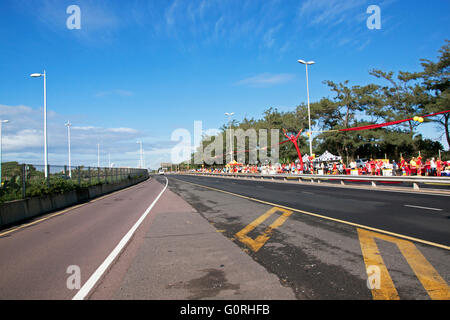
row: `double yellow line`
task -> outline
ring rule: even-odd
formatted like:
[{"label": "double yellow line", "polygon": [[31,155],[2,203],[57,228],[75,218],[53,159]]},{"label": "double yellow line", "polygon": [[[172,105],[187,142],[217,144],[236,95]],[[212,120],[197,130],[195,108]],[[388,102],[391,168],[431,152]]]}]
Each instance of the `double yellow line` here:
[{"label": "double yellow line", "polygon": [[[371,271],[374,267],[379,270],[380,284],[379,288],[371,288],[372,295],[375,300],[400,300],[399,296],[394,284],[385,265],[375,240],[376,238],[396,244],[400,251],[419,280],[432,299],[443,300],[450,300],[450,289],[446,282],[427,260],[411,241],[417,242],[444,249],[450,250],[450,247],[443,245],[383,230],[325,216],[268,202],[215,188],[181,180],[186,183],[204,188],[272,206],[271,209],[256,219],[243,229],[236,234],[236,238],[256,252],[266,243],[269,238],[271,232],[276,228],[282,225],[293,212],[297,212],[324,219],[357,227],[358,236],[364,261],[369,280],[372,276]],[[248,237],[249,233],[266,220],[277,211],[284,213],[277,219],[260,235],[255,239]]]},{"label": "double yellow line", "polygon": [[376,238],[396,244],[405,259],[431,298],[435,300],[450,300],[450,289],[446,282],[427,260],[412,242],[369,231],[358,228],[358,235],[365,264],[369,279],[371,278],[372,274],[369,274],[369,270],[373,269],[373,265],[379,269],[379,287],[371,289],[374,300],[400,300],[399,296],[394,284],[385,265],[381,254],[375,241]]}]

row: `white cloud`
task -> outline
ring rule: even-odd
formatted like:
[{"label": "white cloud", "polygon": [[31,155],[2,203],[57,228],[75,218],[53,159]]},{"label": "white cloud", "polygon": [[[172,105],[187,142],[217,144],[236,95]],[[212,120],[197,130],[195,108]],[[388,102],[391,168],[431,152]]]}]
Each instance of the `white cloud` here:
[{"label": "white cloud", "polygon": [[263,73],[247,78],[243,79],[235,83],[235,85],[241,85],[255,87],[264,87],[276,85],[288,82],[292,80],[296,76],[292,74],[277,74]]},{"label": "white cloud", "polygon": [[308,0],[303,2],[299,10],[299,16],[300,20],[308,20],[310,25],[335,25],[354,18],[354,13],[356,8],[363,8],[367,1],[368,0],[354,0],[350,1],[334,0]]},{"label": "white cloud", "polygon": [[274,37],[277,32],[281,29],[282,25],[281,23],[275,27],[269,29],[264,35],[263,40],[266,47],[271,48],[274,44],[276,39]]},{"label": "white cloud", "polygon": [[165,11],[165,18],[167,25],[171,26],[175,24],[175,13],[179,5],[179,1],[177,0],[175,0]]},{"label": "white cloud", "polygon": [[39,147],[43,146],[43,140],[40,135],[40,131],[35,129],[26,129],[10,134],[5,134],[2,138],[2,148],[4,152],[13,151],[22,151],[27,149]]},{"label": "white cloud", "polygon": [[[72,121],[71,134],[72,165],[97,166],[97,144],[100,144],[100,156],[101,166],[107,166],[109,161],[109,153],[114,166],[137,166],[139,158],[139,145],[135,142],[142,139],[144,152],[146,156],[146,167],[158,168],[161,162],[170,162],[172,147],[180,142],[148,136],[136,129],[125,127],[102,127],[87,125],[77,125],[76,121]],[[0,105],[0,119],[8,119],[10,121],[2,126],[3,140],[3,161],[16,161],[39,165],[44,163],[43,150],[43,109],[35,109],[22,105],[16,106]],[[48,115],[48,141],[49,165],[66,165],[68,149],[67,142],[67,128],[65,124],[68,117],[49,110]]]},{"label": "white cloud", "polygon": [[[3,125],[3,161],[11,161],[32,162],[36,164],[43,164],[43,115],[42,110],[23,106],[14,106],[0,105],[0,117],[10,121]],[[101,144],[102,158],[106,159],[106,154],[110,153],[116,158],[116,162],[126,165],[130,158],[126,156],[126,152],[137,149],[135,140],[144,138],[143,133],[135,129],[126,127],[108,128],[89,126],[78,126],[74,125],[71,129],[71,137],[72,157],[74,165],[92,165],[96,163],[97,158],[97,143]],[[49,163],[60,165],[66,163],[67,153],[67,129],[64,124],[67,117],[54,112],[49,112],[48,123],[48,141]],[[134,165],[134,161],[130,164]]]}]

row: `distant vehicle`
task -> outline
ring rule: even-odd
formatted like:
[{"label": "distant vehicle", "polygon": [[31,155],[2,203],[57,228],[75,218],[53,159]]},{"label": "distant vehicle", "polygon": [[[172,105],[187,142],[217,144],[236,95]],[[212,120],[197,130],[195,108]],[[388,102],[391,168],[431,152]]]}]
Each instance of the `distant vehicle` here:
[{"label": "distant vehicle", "polygon": [[356,166],[357,168],[361,168],[365,167],[366,163],[369,159],[356,159],[355,162],[356,162]]},{"label": "distant vehicle", "polygon": [[164,170],[159,170],[158,174],[160,175],[164,175],[165,174]]}]

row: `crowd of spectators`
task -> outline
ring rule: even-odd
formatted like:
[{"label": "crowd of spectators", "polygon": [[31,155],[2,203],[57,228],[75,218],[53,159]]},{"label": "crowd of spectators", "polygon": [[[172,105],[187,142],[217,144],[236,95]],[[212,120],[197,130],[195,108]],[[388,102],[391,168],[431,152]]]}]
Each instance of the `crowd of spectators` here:
[{"label": "crowd of spectators", "polygon": [[432,158],[424,160],[420,157],[413,157],[409,160],[402,158],[398,162],[385,159],[369,159],[365,161],[353,160],[347,165],[342,161],[316,162],[305,161],[303,171],[299,162],[293,162],[288,164],[270,163],[262,165],[249,165],[239,164],[231,166],[219,167],[211,167],[192,170],[198,172],[221,173],[250,173],[273,174],[311,174],[334,175],[350,175],[407,176],[413,176],[417,175],[424,176],[450,176],[450,161],[443,161],[439,159]]}]

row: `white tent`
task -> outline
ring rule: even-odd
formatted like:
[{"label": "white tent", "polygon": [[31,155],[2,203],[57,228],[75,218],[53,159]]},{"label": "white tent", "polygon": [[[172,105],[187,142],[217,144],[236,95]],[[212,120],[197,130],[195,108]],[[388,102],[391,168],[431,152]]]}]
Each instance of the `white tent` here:
[{"label": "white tent", "polygon": [[340,156],[336,156],[327,151],[325,151],[322,155],[314,160],[316,162],[323,162],[336,161],[340,161],[342,158]]}]

